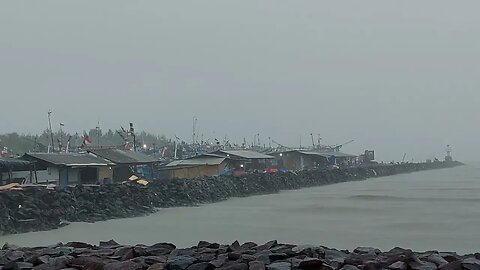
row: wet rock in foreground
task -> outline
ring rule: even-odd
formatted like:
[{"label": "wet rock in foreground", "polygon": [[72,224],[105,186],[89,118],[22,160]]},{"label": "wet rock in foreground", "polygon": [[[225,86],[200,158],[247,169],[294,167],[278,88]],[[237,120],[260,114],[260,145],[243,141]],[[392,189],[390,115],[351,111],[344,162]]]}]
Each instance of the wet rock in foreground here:
[{"label": "wet rock in foreground", "polygon": [[[29,248],[5,244],[0,251],[0,269],[77,269],[108,270],[112,269],[139,270],[212,270],[216,269],[229,270],[317,270],[363,270],[378,269],[401,270],[475,270],[480,269],[480,254],[464,255],[434,251],[424,252],[414,252],[410,250],[398,248],[385,252],[376,249],[363,247],[350,251],[310,246],[309,247],[281,244],[274,241],[260,245],[251,242],[241,245],[237,242],[230,245],[222,245],[215,243],[201,242],[195,247],[180,249],[171,244],[165,243],[160,243],[150,246],[141,245],[124,246],[111,241],[103,242],[97,246],[79,242],[42,247]],[[157,255],[160,248],[163,255]],[[282,253],[278,251],[287,251]]]}]

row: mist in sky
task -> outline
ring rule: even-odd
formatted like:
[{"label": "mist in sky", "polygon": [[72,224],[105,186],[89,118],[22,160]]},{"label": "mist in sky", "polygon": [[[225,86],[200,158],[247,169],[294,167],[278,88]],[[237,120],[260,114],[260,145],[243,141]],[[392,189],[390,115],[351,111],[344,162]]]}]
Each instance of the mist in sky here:
[{"label": "mist in sky", "polygon": [[52,109],[54,128],[62,121],[67,131],[72,132],[93,129],[99,121],[103,129],[116,129],[133,121],[137,129],[172,137],[176,135],[187,141],[191,140],[193,116],[198,117],[198,133],[207,138],[228,138],[240,144],[245,136],[248,142],[259,132],[262,143],[267,143],[269,137],[283,144],[298,146],[301,138],[304,146],[311,144],[309,133],[320,134],[325,144],[335,144],[354,139],[343,151],[357,154],[366,149],[375,149],[379,160],[401,160],[404,153],[418,161],[434,157],[443,158],[445,145],[452,144],[455,158],[462,160],[478,160],[480,132],[477,107],[480,103],[480,4],[479,0],[451,1],[428,0],[422,1],[318,1],[245,0],[239,1],[12,1],[0,2],[0,132],[40,133],[47,128],[47,112]]}]

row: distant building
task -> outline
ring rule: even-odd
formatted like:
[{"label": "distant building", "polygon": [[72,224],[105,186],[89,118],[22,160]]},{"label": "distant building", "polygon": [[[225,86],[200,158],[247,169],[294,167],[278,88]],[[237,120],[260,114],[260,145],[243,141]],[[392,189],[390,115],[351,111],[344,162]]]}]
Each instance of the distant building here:
[{"label": "distant building", "polygon": [[155,172],[155,167],[159,162],[159,160],[150,156],[143,154],[143,153],[126,150],[122,150],[114,148],[102,148],[98,149],[89,149],[88,152],[92,155],[96,157],[102,158],[116,165],[113,168],[113,181],[118,182],[126,181],[133,174],[137,173],[142,174],[143,177],[150,179],[155,179],[154,170]]},{"label": "distant building", "polygon": [[207,154],[183,160],[176,160],[171,162],[161,169],[163,178],[172,179],[189,179],[205,177],[210,176],[216,176],[221,174],[228,169],[229,162],[229,158],[216,155],[211,155]]},{"label": "distant building", "polygon": [[20,159],[29,161],[35,163],[36,172],[38,183],[49,183],[61,185],[88,184],[92,184],[100,182],[106,179],[112,179],[112,168],[113,164],[105,159],[100,158],[87,154],[65,153],[27,153]]},{"label": "distant building", "polygon": [[375,152],[372,150],[365,150],[364,154],[361,154],[358,158],[358,159],[361,164],[366,164],[373,163],[377,162],[375,160]]},{"label": "distant building", "polygon": [[236,168],[241,168],[247,171],[257,170],[258,171],[264,171],[270,167],[275,165],[275,157],[257,152],[248,150],[219,150],[210,154],[213,154],[225,157],[231,159]]},{"label": "distant building", "polygon": [[339,152],[322,152],[302,150],[287,150],[289,151],[277,152],[269,154],[276,157],[279,168],[284,169],[295,171],[305,170],[326,167],[333,164],[340,165],[350,165],[355,163],[356,156]]}]

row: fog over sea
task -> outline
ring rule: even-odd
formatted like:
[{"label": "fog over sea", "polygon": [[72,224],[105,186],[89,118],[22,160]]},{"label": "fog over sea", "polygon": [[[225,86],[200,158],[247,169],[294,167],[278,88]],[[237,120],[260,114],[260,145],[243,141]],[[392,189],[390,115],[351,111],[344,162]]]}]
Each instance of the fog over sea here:
[{"label": "fog over sea", "polygon": [[313,244],[350,250],[358,246],[373,246],[385,250],[398,246],[409,248],[419,251],[432,249],[465,253],[478,251],[480,218],[480,164],[474,163],[451,169],[444,169],[392,176],[283,192],[276,194],[230,199],[226,201],[197,207],[162,209],[157,213],[144,217],[112,220],[90,224],[86,223],[73,223],[60,229],[44,232],[37,232],[14,235],[0,236],[0,244],[7,243],[29,246],[44,245],[72,241],[82,241],[96,244],[100,241],[113,239],[122,244],[172,242],[181,247],[191,246],[202,240],[230,243],[236,240],[262,242],[274,239],[284,242],[299,244]]}]

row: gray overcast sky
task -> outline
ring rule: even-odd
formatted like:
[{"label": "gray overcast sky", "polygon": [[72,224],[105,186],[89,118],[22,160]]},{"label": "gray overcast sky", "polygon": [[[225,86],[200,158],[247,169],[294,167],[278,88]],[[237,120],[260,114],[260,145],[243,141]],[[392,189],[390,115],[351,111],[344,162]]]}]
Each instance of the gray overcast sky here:
[{"label": "gray overcast sky", "polygon": [[417,160],[435,156],[443,158],[445,145],[452,144],[457,158],[465,160],[478,160],[475,154],[480,152],[480,132],[477,107],[480,101],[480,15],[480,0],[450,1],[430,0],[420,1],[318,1],[262,1],[254,0],[226,1],[12,1],[0,2],[0,86],[1,96],[0,133],[15,132],[41,133],[47,126],[47,111],[53,109],[53,123],[65,122],[67,131],[80,131],[95,127],[98,120],[104,129],[115,128],[133,121],[138,129],[172,136],[176,134],[188,141],[191,136],[192,116],[197,115],[200,132],[206,137],[222,137],[226,135],[239,142],[246,136],[248,141],[258,132],[264,142],[270,136],[283,144],[298,145],[302,133],[304,146],[310,141],[308,133],[320,133],[326,142],[333,144],[355,139],[355,143],[345,147],[345,151],[358,153],[365,149],[375,149],[380,160],[401,159],[404,152]]}]

